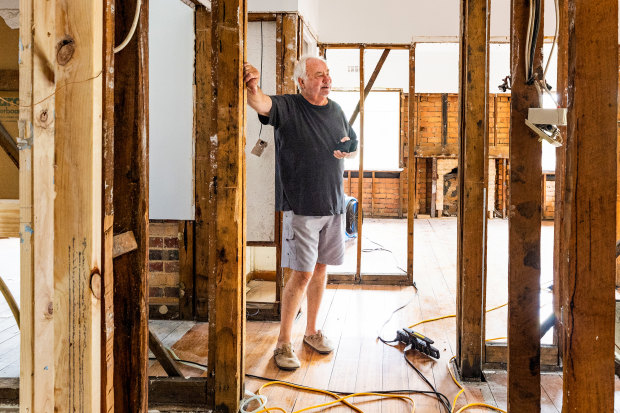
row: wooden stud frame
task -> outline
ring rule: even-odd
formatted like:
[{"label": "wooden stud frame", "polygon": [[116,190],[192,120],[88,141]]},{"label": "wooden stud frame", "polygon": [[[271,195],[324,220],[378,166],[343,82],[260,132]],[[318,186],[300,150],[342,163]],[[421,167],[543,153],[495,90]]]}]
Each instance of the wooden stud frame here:
[{"label": "wooden stud frame", "polygon": [[22,46],[20,64],[20,199],[22,243],[21,282],[22,289],[20,391],[21,411],[51,412],[56,411],[96,411],[100,410],[101,380],[101,328],[101,232],[102,108],[102,40],[103,3],[94,3],[78,9],[73,3],[65,1],[51,2],[22,0],[20,4],[20,36]]},{"label": "wooden stud frame", "polygon": [[487,224],[486,211],[487,199],[486,195],[488,160],[488,72],[479,68],[488,68],[488,38],[489,0],[468,0],[461,3],[460,86],[459,111],[459,142],[458,173],[459,177],[457,235],[458,254],[457,261],[457,363],[462,377],[469,379],[480,379],[482,375],[482,357],[484,338],[484,319],[486,276],[486,230]]},{"label": "wooden stud frame", "polygon": [[[407,173],[409,177],[408,188],[410,195],[408,201],[408,238],[407,256],[408,262],[406,275],[383,274],[361,274],[361,266],[362,212],[363,186],[363,109],[364,97],[368,94],[377,75],[387,56],[389,50],[398,49],[404,49],[409,50],[409,92],[415,94],[415,44],[408,45],[390,44],[319,44],[320,53],[323,57],[327,49],[360,49],[360,84],[359,88],[360,94],[359,110],[360,122],[360,141],[357,154],[360,158],[360,169],[358,173],[358,195],[360,199],[358,206],[358,225],[357,258],[356,272],[351,274],[328,274],[328,282],[336,284],[350,284],[391,285],[413,285],[413,221],[415,214],[412,207],[415,203],[415,181],[416,177],[415,170],[415,162],[409,162]],[[384,49],[383,54],[367,85],[364,80],[363,53],[364,49]],[[415,151],[415,135],[414,122],[409,122],[409,130],[410,142],[408,147],[410,159],[414,159]],[[413,119],[416,106],[414,102],[410,100],[408,111],[409,119]]]},{"label": "wooden stud frame", "polygon": [[209,364],[207,392],[213,399],[211,404],[216,410],[233,413],[239,411],[239,402],[243,397],[244,362],[243,357],[245,326],[245,212],[245,157],[245,89],[242,79],[247,21],[247,6],[245,0],[212,0],[212,21],[213,73],[212,86],[215,91],[216,133],[212,138],[216,146],[215,153],[216,169],[214,173],[215,247],[214,265],[209,280],[214,284],[214,296],[209,301],[209,336],[216,339],[209,340]]},{"label": "wooden stud frame", "polygon": [[614,373],[613,352],[614,345],[615,283],[616,202],[617,172],[618,48],[618,1],[604,0],[591,4],[570,0],[568,10],[568,107],[566,157],[565,203],[570,215],[564,217],[568,268],[562,307],[562,320],[565,331],[563,358],[564,362],[563,412],[591,411],[612,411],[614,407]]},{"label": "wooden stud frame", "polygon": [[[525,62],[525,40],[528,32],[529,2],[524,0],[511,0],[511,76],[512,82],[510,148],[510,192],[509,209],[508,316],[508,407],[510,411],[540,411],[540,322],[539,318],[540,282],[541,187],[540,182],[542,173],[541,158],[542,154],[541,145],[536,136],[525,124],[528,109],[540,105],[539,96],[534,86],[526,83]],[[541,9],[540,31],[537,39],[533,65],[538,77],[542,75],[543,14]]]}]

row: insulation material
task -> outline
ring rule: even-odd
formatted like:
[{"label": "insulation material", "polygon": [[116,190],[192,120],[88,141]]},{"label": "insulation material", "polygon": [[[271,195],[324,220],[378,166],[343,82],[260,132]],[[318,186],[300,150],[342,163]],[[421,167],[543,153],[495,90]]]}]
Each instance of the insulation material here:
[{"label": "insulation material", "polygon": [[[275,186],[275,148],[273,128],[269,126],[263,126],[262,131],[255,111],[247,106],[246,154],[246,169],[247,229],[247,241],[274,241]],[[260,71],[262,65],[262,89],[264,93],[271,95],[276,93],[276,22],[248,22],[247,42],[248,62],[254,66]],[[266,142],[260,157],[250,153],[260,138]]]},{"label": "insulation material", "polygon": [[149,174],[149,211],[151,219],[165,219],[188,220],[194,219],[194,131],[194,98],[193,93],[194,71],[194,10],[184,3],[164,0],[152,0],[149,4]]}]

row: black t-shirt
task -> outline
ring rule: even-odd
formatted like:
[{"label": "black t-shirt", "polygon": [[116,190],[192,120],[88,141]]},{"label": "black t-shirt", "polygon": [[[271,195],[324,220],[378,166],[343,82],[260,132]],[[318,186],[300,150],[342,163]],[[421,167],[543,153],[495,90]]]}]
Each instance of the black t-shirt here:
[{"label": "black t-shirt", "polygon": [[273,125],[275,129],[276,161],[275,166],[275,198],[276,210],[285,211],[292,210],[296,215],[317,216],[326,216],[344,213],[344,197],[343,182],[344,160],[335,158],[333,152],[342,138],[348,136],[353,142],[351,152],[357,148],[357,137],[340,106],[330,99],[326,105],[320,106],[311,104],[300,94],[271,96],[272,106],[268,117],[259,115],[260,123]]}]

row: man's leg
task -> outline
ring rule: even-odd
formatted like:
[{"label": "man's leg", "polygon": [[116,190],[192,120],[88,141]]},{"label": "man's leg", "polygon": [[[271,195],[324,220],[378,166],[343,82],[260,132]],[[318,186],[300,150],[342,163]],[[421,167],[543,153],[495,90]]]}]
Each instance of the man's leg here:
[{"label": "man's leg", "polygon": [[291,342],[291,333],[293,323],[310,280],[313,276],[313,272],[304,272],[292,270],[292,273],[282,292],[281,319],[280,332],[276,347],[279,347],[284,344]]},{"label": "man's leg", "polygon": [[307,322],[305,336],[315,335],[318,331],[316,324],[318,315],[322,301],[323,294],[326,286],[326,265],[324,264],[317,263],[312,277],[308,285],[307,298]]}]

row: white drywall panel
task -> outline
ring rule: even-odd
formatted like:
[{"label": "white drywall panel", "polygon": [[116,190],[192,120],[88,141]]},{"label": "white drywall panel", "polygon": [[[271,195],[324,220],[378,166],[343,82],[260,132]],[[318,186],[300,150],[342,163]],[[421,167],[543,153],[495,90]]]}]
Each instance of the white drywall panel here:
[{"label": "white drywall panel", "polygon": [[151,219],[167,219],[190,220],[194,219],[194,147],[193,126],[194,112],[193,93],[194,71],[194,10],[181,1],[161,0],[151,0],[149,4],[149,183],[149,210]]},{"label": "white drywall panel", "polygon": [[298,0],[248,0],[248,12],[275,12],[298,11]]},{"label": "white drywall panel", "polygon": [[[319,6],[318,34],[320,42],[331,43],[407,43],[432,39],[437,40],[450,38],[455,39],[459,36],[460,0],[420,1],[384,0],[379,4],[374,0],[318,0]],[[491,36],[509,39],[510,0],[493,0],[491,7]],[[555,28],[554,9],[553,0],[545,0],[544,27],[545,35],[552,36]]]},{"label": "white drywall panel", "polygon": [[[247,109],[246,152],[246,171],[247,241],[274,241],[275,181],[275,146],[272,126],[263,126],[262,130],[256,113],[249,105]],[[262,61],[262,91],[267,94],[276,94],[276,22],[248,22],[247,43],[248,62],[260,70]],[[251,152],[259,138],[267,142],[267,146],[260,157],[252,154]],[[262,45],[262,60],[261,58],[261,43]]]}]

